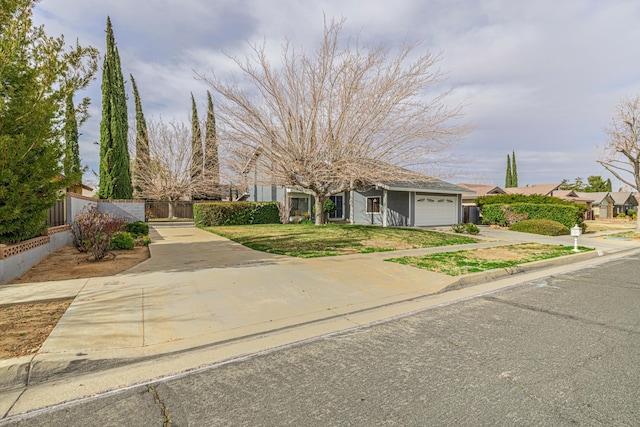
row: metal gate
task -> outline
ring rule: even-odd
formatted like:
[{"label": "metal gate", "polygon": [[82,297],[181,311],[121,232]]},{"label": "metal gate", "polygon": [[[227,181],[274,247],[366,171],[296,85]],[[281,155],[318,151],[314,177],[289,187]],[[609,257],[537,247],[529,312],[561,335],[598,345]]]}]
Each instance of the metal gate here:
[{"label": "metal gate", "polygon": [[146,216],[149,220],[160,219],[177,219],[193,220],[193,203],[190,201],[177,201],[173,202],[167,201],[163,201],[147,200],[145,210]]}]

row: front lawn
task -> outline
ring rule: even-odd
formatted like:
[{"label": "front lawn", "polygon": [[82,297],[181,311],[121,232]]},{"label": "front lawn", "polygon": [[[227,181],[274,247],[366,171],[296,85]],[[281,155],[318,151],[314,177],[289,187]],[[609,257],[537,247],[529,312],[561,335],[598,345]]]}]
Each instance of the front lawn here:
[{"label": "front lawn", "polygon": [[[454,276],[496,269],[511,267],[521,264],[573,254],[573,246],[562,246],[532,243],[514,245],[491,248],[438,253],[422,256],[410,256],[385,260]],[[592,250],[591,248],[579,247],[581,252]]]},{"label": "front lawn", "polygon": [[403,228],[386,228],[374,226],[348,225],[337,225],[331,224],[324,226],[293,224],[269,224],[265,225],[223,226],[203,228],[207,231],[223,236],[253,249],[271,253],[305,258],[388,251],[472,243],[477,243],[477,240],[469,237],[431,231]]}]

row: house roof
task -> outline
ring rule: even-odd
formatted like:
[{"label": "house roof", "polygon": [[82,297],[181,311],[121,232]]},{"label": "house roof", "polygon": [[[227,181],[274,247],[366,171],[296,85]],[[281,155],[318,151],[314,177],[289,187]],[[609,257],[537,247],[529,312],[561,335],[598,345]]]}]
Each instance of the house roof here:
[{"label": "house roof", "polygon": [[587,193],[587,196],[580,196],[573,190],[554,190],[552,196],[567,201],[581,202],[586,203],[593,202],[594,198],[588,196],[589,193]]},{"label": "house roof", "polygon": [[387,190],[398,191],[405,191],[407,192],[412,191],[419,192],[426,191],[434,193],[459,194],[471,193],[471,190],[459,186],[434,178],[424,176],[424,179],[420,181],[404,182],[385,182],[375,183],[379,187]]},{"label": "house roof", "polygon": [[410,170],[385,163],[385,167],[398,169],[395,172],[400,179],[396,181],[386,181],[376,182],[376,186],[387,190],[408,192],[413,191],[419,192],[426,191],[434,193],[453,194],[457,194],[472,193],[472,190],[432,177]]},{"label": "house roof", "polygon": [[615,205],[623,205],[628,203],[633,204],[638,201],[633,197],[634,193],[632,192],[612,192],[608,193],[612,196]]},{"label": "house roof", "polygon": [[583,198],[588,198],[592,200],[596,204],[601,204],[604,199],[611,193],[607,192],[576,192],[577,196]]},{"label": "house roof", "polygon": [[464,197],[476,197],[497,194],[506,194],[505,190],[499,187],[495,186],[478,184],[474,184],[458,183],[457,186],[465,188],[473,192],[473,194],[468,194]]},{"label": "house roof", "polygon": [[519,187],[505,188],[506,194],[511,194],[534,195],[534,194],[541,195],[546,195],[551,196],[554,191],[557,190],[561,183],[555,184],[544,184],[536,185],[525,187]]}]

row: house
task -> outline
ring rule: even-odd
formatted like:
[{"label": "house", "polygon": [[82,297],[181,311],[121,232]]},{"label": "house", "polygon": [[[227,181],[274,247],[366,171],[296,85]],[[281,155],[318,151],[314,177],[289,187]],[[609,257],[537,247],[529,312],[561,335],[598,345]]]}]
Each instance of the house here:
[{"label": "house", "polygon": [[583,198],[589,198],[593,200],[591,203],[591,211],[592,213],[591,218],[595,219],[600,218],[613,218],[614,206],[615,201],[609,192],[576,192],[577,196]]},{"label": "house", "polygon": [[520,187],[504,188],[505,192],[508,194],[535,195],[553,196],[555,191],[559,189],[561,182],[556,184],[543,184],[535,185],[524,187]]},{"label": "house", "polygon": [[[328,216],[330,221],[343,221],[355,224],[370,224],[386,226],[434,226],[449,225],[461,222],[463,218],[462,203],[462,195],[471,191],[444,181],[403,169],[403,174],[410,178],[405,181],[372,183],[356,190],[339,193],[330,197],[336,206],[336,211]],[[245,178],[247,179],[248,201],[277,201],[290,207],[290,218],[311,217],[315,201],[313,196],[297,190],[277,185],[261,185],[254,167],[245,168]]]},{"label": "house", "polygon": [[638,202],[633,192],[610,192],[610,194],[613,199],[613,215],[614,217],[620,214],[626,214],[628,210],[632,210],[637,211]]},{"label": "house", "polygon": [[475,205],[475,198],[483,196],[501,194],[508,194],[505,190],[501,188],[496,186],[476,184],[472,184],[460,183],[462,184],[455,184],[471,191],[471,193],[467,193],[462,196],[462,201],[463,205]]}]

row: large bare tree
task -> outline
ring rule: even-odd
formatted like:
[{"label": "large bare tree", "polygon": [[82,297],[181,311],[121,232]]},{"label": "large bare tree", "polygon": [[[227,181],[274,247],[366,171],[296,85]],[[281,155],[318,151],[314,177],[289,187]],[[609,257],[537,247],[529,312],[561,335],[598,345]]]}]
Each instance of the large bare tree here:
[{"label": "large bare tree", "polygon": [[[276,67],[271,64],[265,45],[252,45],[252,55],[244,59],[231,57],[240,69],[243,80],[225,81],[216,76],[202,78],[221,96],[218,118],[221,123],[219,134],[236,154],[254,162],[265,185],[277,184],[312,194],[316,201],[316,212],[321,213],[325,199],[334,194],[383,181],[400,181],[417,175],[398,176],[400,168],[384,167],[388,164],[415,168],[433,163],[436,156],[466,129],[456,119],[462,118],[460,106],[447,107],[444,102],[447,92],[436,91],[444,76],[436,67],[440,57],[429,52],[418,53],[419,43],[401,46],[393,53],[380,46],[367,46],[356,40],[341,38],[344,20],[325,22],[323,40],[318,50],[311,55],[286,43],[282,47],[282,64]],[[323,215],[316,215],[316,224],[321,224]]]},{"label": "large bare tree", "polygon": [[[633,98],[623,99],[616,107],[610,124],[605,131],[607,136],[605,144],[601,150],[598,162],[622,182],[636,191],[640,191],[640,95]],[[636,223],[636,232],[640,232],[640,217]]]},{"label": "large bare tree", "polygon": [[[140,162],[135,163],[135,172],[141,191],[140,196],[144,198],[169,202],[169,216],[174,217],[174,202],[181,200],[189,200],[192,194],[199,194],[205,191],[204,183],[201,179],[192,180],[192,160],[193,156],[192,143],[192,136],[190,127],[181,122],[175,121],[167,122],[150,120],[147,125],[148,151],[149,160],[146,165]],[[134,139],[135,135],[129,138]]]}]

